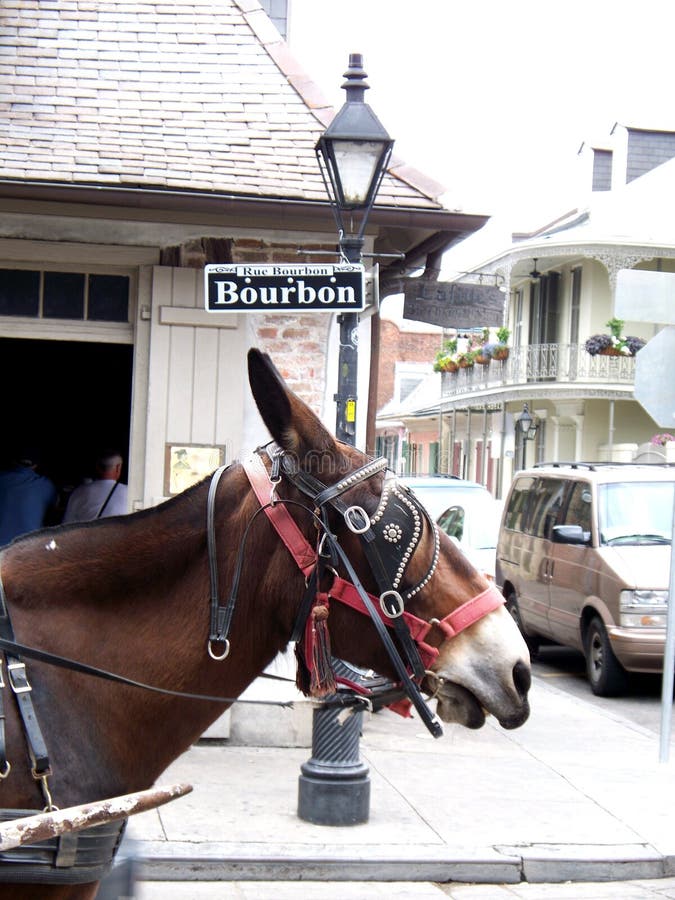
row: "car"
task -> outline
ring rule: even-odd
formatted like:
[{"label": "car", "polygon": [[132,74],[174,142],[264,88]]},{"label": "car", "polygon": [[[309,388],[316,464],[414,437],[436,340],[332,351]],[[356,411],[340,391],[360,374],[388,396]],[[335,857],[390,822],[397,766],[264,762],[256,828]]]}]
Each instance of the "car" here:
[{"label": "car", "polygon": [[675,468],[662,464],[576,462],[540,465],[517,473],[507,494],[496,553],[496,582],[533,655],[543,643],[552,642],[579,650],[584,654],[591,690],[598,696],[618,696],[627,690],[630,672],[662,672],[665,643],[675,487]]},{"label": "car", "polygon": [[492,581],[495,576],[495,559],[498,531],[501,514],[501,505],[483,485],[451,476],[438,475],[434,476],[403,476],[399,480],[411,489],[441,530],[445,532],[461,549],[477,569]]}]

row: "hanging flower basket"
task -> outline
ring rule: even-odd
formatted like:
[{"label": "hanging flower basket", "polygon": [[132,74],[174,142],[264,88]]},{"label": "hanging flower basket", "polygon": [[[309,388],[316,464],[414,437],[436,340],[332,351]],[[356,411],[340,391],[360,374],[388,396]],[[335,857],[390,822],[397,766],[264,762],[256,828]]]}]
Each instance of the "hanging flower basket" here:
[{"label": "hanging flower basket", "polygon": [[482,365],[489,365],[491,360],[491,356],[489,354],[478,351],[475,357],[475,363]]},{"label": "hanging flower basket", "polygon": [[620,356],[635,356],[646,343],[643,339],[633,336],[622,337],[623,320],[612,318],[606,324],[610,329],[611,334],[596,334],[587,339],[584,346],[589,355]]},{"label": "hanging flower basket", "polygon": [[459,364],[454,360],[449,359],[443,363],[441,371],[456,373],[459,368]]},{"label": "hanging flower basket", "polygon": [[508,359],[510,350],[508,346],[500,344],[495,344],[492,350],[492,358],[496,360],[502,361]]}]

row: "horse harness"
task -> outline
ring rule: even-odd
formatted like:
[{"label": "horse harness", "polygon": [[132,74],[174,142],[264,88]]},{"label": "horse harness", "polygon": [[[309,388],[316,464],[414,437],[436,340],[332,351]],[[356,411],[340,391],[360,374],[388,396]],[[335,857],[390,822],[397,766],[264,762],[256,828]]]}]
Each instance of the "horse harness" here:
[{"label": "horse harness", "polygon": [[[399,678],[399,694],[408,697],[408,702],[391,707],[406,715],[411,703],[434,738],[442,736],[442,726],[422,697],[419,684],[440,651],[425,641],[432,628],[439,628],[445,639],[453,637],[504,603],[502,595],[492,587],[472,598],[441,620],[424,621],[406,610],[404,605],[430,582],[436,570],[440,551],[437,527],[412,493],[388,470],[386,457],[374,459],[329,487],[297,466],[293,458],[273,442],[260,449],[244,462],[244,469],[261,506],[254,516],[263,510],[305,576],[307,586],[292,634],[299,662],[298,686],[307,694],[323,696],[334,691],[336,681],[366,694],[361,682],[344,676],[344,666],[336,668],[325,642],[325,623],[330,599],[341,602],[370,617]],[[208,649],[214,659],[225,658],[229,652],[229,629],[236,603],[247,532],[241,544],[233,585],[226,606],[220,605],[215,562],[211,556],[211,630]],[[330,527],[326,505],[340,513],[350,531],[358,535],[380,593],[378,598],[367,592]],[[286,508],[295,502],[277,496],[277,487],[283,477],[311,500],[319,537],[317,549],[310,545]],[[340,497],[355,486],[384,471],[385,475],[379,505],[371,518],[361,506],[347,506]],[[403,588],[406,570],[422,538],[424,521],[433,536],[433,555],[426,574],[411,587]],[[211,510],[222,469],[215,471],[211,485],[209,506]],[[321,591],[322,574],[329,570],[333,581],[328,591]],[[340,578],[334,567],[341,561],[350,579]],[[388,632],[394,631],[403,656]],[[209,534],[215,548],[214,528],[209,527]],[[214,649],[217,643],[224,648],[219,655]],[[263,458],[270,462],[269,472]]]},{"label": "horse harness", "polygon": [[[321,697],[336,690],[338,682],[360,693],[369,693],[341,662],[330,657],[326,624],[330,600],[341,602],[371,618],[399,677],[397,696],[408,696],[407,704],[391,707],[404,714],[412,703],[434,738],[442,735],[442,726],[423,699],[418,685],[440,651],[424,640],[435,626],[449,639],[504,603],[501,595],[492,587],[466,602],[442,620],[423,621],[406,610],[405,603],[429,583],[436,571],[439,555],[439,536],[434,522],[408,489],[400,485],[393,473],[386,472],[380,502],[371,518],[361,506],[346,506],[340,495],[388,468],[385,457],[372,460],[329,487],[299,468],[290,455],[273,443],[261,448],[244,462],[244,469],[260,505],[247,527],[240,548],[231,589],[225,606],[220,602],[215,527],[215,500],[223,466],[213,473],[207,499],[207,543],[209,564],[211,617],[207,653],[215,660],[223,660],[229,655],[229,630],[234,614],[248,533],[258,513],[264,512],[305,576],[306,588],[292,633],[299,664],[298,685],[308,694]],[[95,826],[0,854],[0,881],[7,883],[77,884],[100,880],[110,868],[126,826],[124,821]],[[0,578],[0,649],[5,650],[9,686],[17,702],[33,766],[31,772],[42,788],[47,810],[54,809],[48,782],[51,771],[47,750],[34,709],[23,655],[99,677],[171,695],[215,702],[236,702],[236,698],[215,697],[162,689],[16,643]],[[350,531],[358,536],[381,594],[377,598],[367,592],[329,525],[327,505],[341,515]],[[433,536],[433,555],[425,576],[412,587],[403,588],[407,568],[421,540],[425,521]],[[319,536],[316,549],[308,542],[287,508],[295,503],[312,514]],[[3,692],[6,685],[0,656],[0,781],[8,776],[11,768],[5,751]],[[314,508],[277,496],[277,486],[284,478],[310,500]],[[0,809],[0,822],[32,814],[35,810]],[[338,576],[335,566],[341,563],[350,580]],[[320,588],[327,573],[332,582],[328,591]],[[393,631],[405,658],[401,654],[388,631]]]},{"label": "horse harness", "polygon": [[[126,820],[110,822],[57,836],[35,843],[0,852],[0,883],[55,884],[83,884],[101,880],[111,867],[123,836]],[[32,699],[32,689],[27,676],[25,664],[19,656],[5,649],[7,668],[7,683],[15,698],[22,722],[32,764],[31,773],[42,789],[46,811],[55,810],[50,791],[48,780],[52,773],[47,748],[36,716]],[[11,766],[6,756],[4,699],[3,694],[6,686],[0,656],[0,783],[10,774]],[[4,589],[0,577],[0,637],[5,647],[15,645],[15,638],[5,599]],[[0,823],[35,814],[36,810],[0,809]]]}]

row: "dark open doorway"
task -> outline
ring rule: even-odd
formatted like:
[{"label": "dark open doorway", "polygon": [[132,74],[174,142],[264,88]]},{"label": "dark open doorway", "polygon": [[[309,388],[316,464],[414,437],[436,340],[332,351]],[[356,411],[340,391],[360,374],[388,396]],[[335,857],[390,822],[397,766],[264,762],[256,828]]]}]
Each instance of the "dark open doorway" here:
[{"label": "dark open doorway", "polygon": [[118,448],[126,460],[122,480],[126,481],[129,446],[133,346],[125,345],[70,341],[0,338],[0,383],[2,387],[2,409],[3,435],[1,451],[4,458],[23,444],[38,447],[43,457],[41,471],[52,479],[60,490],[66,490],[92,474],[93,461],[98,450],[109,447]]}]

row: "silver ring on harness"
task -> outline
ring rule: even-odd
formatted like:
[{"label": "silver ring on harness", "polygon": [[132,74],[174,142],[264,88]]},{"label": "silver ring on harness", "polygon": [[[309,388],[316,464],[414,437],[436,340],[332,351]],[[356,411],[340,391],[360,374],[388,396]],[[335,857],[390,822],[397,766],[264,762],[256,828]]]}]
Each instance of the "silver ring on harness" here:
[{"label": "silver ring on harness", "polygon": [[[361,506],[353,505],[344,510],[343,516],[345,523],[351,532],[358,535],[366,533],[370,529],[371,525],[370,519],[367,513]],[[354,516],[360,517],[363,524],[361,526],[355,521]]]},{"label": "silver ring on harness", "polygon": [[[221,641],[216,641],[212,639],[209,639],[207,647],[208,647],[208,653],[211,658],[216,661],[222,661],[230,654],[230,643],[228,639],[224,639]],[[223,643],[225,648],[222,654],[218,654],[213,651],[212,646],[215,643]]]},{"label": "silver ring on harness", "polygon": [[[384,615],[391,619],[399,618],[404,613],[404,602],[400,593],[395,590],[389,590],[382,593],[379,598],[380,606]],[[394,603],[389,606],[385,600],[388,597],[394,597]]]},{"label": "silver ring on harness", "polygon": [[5,762],[5,766],[4,770],[0,774],[0,780],[7,778],[11,771],[11,765],[7,759]]}]

